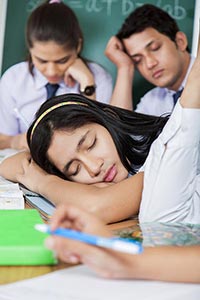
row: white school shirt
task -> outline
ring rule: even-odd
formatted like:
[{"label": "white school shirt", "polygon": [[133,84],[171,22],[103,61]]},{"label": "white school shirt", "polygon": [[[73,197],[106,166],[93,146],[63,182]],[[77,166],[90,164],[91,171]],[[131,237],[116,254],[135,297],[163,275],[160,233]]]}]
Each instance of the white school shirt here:
[{"label": "white school shirt", "polygon": [[[155,87],[144,95],[140,100],[140,101],[137,105],[135,111],[137,112],[146,114],[151,115],[160,116],[166,114],[170,114],[174,108],[174,104],[173,95],[176,92],[165,88]],[[188,70],[186,75],[179,89],[180,90],[185,87],[185,84],[191,68],[194,62],[195,58],[191,56],[191,58]]]},{"label": "white school shirt", "polygon": [[[47,92],[45,86],[47,83],[47,79],[34,67],[34,76],[31,75],[29,71],[27,62],[21,62],[9,68],[2,77],[0,83],[0,133],[8,135],[14,135],[28,131],[27,130],[27,126],[16,115],[13,109],[17,108],[26,121],[30,125],[34,118],[36,112],[44,101],[47,99]],[[101,66],[93,62],[89,62],[88,65],[94,76],[96,87],[96,99],[101,102],[109,103],[112,93],[113,88],[111,75]],[[59,83],[59,87],[56,93],[58,95],[69,93],[79,93],[79,85],[77,82],[74,87],[68,87],[63,81]]]},{"label": "white school shirt", "polygon": [[139,215],[140,222],[171,222],[200,223],[200,146],[200,109],[190,109],[182,108],[178,101],[172,113],[162,132],[152,145],[149,154],[143,167],[144,175],[144,185]]}]

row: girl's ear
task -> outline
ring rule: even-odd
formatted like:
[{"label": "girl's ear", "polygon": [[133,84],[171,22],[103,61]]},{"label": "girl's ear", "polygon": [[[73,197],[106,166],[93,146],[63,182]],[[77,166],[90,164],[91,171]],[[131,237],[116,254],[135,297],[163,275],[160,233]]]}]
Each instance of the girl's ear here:
[{"label": "girl's ear", "polygon": [[186,36],[184,32],[179,31],[176,33],[176,37],[175,39],[177,47],[180,51],[185,51],[188,45],[188,41]]},{"label": "girl's ear", "polygon": [[82,39],[79,39],[79,41],[77,49],[77,55],[79,55],[82,49],[83,42]]}]

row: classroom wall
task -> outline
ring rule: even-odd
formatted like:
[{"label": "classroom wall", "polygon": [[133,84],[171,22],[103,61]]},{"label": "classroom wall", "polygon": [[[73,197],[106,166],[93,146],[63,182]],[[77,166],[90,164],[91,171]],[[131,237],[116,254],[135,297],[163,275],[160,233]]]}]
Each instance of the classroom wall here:
[{"label": "classroom wall", "polygon": [[[192,39],[194,15],[195,0],[151,0],[151,1],[135,0],[64,0],[75,12],[81,25],[85,37],[83,54],[84,56],[101,64],[112,74],[114,80],[115,80],[116,72],[115,66],[104,56],[104,51],[109,38],[117,32],[125,18],[129,15],[132,10],[145,3],[151,3],[167,11],[177,22],[182,30],[187,34],[190,48],[192,44]],[[7,10],[6,27],[4,44],[2,70],[2,73],[11,65],[25,59],[26,55],[26,49],[24,39],[25,26],[27,18],[30,13],[35,7],[44,1],[39,0],[8,0]],[[134,92],[134,100],[136,104],[141,96],[149,89],[153,86],[147,83],[137,74],[134,82],[137,88]]]}]

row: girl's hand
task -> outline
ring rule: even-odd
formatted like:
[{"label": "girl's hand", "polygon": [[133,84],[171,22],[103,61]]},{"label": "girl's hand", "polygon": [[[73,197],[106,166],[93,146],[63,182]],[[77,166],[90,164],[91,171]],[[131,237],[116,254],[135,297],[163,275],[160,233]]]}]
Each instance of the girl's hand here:
[{"label": "girl's hand", "polygon": [[[47,247],[54,250],[62,261],[70,263],[83,263],[87,265],[101,276],[111,278],[128,277],[130,265],[130,262],[133,256],[115,251],[93,246],[80,242],[52,235],[52,236],[47,238],[46,243]],[[111,237],[111,233],[101,221],[92,214],[86,212],[77,207],[70,205],[62,205],[57,208],[51,220],[51,229],[54,230],[58,227],[71,228],[85,233],[107,237]]]},{"label": "girl's hand", "polygon": [[94,78],[92,73],[89,69],[85,63],[81,58],[77,58],[72,65],[68,68],[66,72],[65,71],[64,81],[68,86],[73,87],[77,81],[80,85],[81,90],[84,90],[85,87],[89,85],[94,85]]}]

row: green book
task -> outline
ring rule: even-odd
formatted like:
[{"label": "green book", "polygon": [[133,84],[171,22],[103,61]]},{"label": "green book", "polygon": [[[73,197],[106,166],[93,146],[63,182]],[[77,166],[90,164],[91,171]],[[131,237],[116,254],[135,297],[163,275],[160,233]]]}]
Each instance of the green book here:
[{"label": "green book", "polygon": [[56,260],[54,256],[53,251],[47,249],[44,245],[44,241],[47,236],[43,233],[41,233],[34,228],[35,224],[44,224],[37,210],[33,209],[25,209],[23,210],[0,210],[0,265],[48,265],[55,264]]}]

